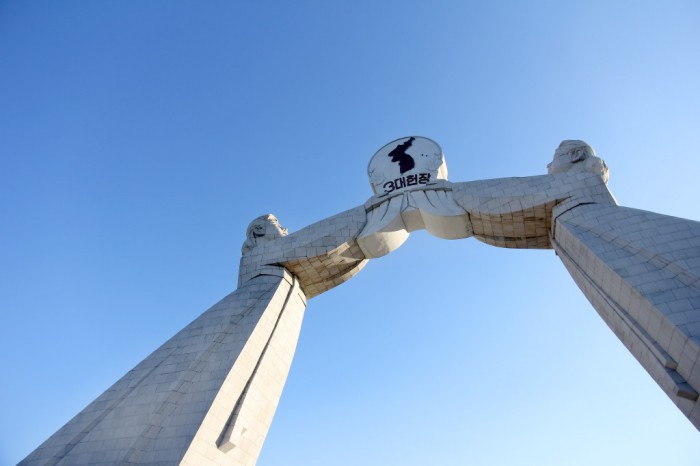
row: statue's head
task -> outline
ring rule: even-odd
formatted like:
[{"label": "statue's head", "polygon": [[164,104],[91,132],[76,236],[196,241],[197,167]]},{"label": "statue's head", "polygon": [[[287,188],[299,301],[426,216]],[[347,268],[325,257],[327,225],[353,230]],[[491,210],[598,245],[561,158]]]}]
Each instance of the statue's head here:
[{"label": "statue's head", "polygon": [[248,227],[246,233],[247,238],[249,239],[265,237],[267,239],[275,239],[287,235],[288,233],[287,229],[282,227],[276,217],[271,214],[267,214],[258,217],[251,222]]},{"label": "statue's head", "polygon": [[252,249],[259,244],[260,241],[269,241],[288,235],[288,230],[281,226],[277,218],[271,214],[266,214],[256,218],[247,226],[246,235],[247,238],[242,247],[242,252],[244,253]]},{"label": "statue's head", "polygon": [[604,180],[606,184],[609,176],[609,171],[604,161],[596,156],[595,150],[589,145],[583,141],[579,140],[564,140],[555,151],[552,162],[547,165],[548,173],[552,174],[568,172],[575,172],[586,171],[599,174]]}]

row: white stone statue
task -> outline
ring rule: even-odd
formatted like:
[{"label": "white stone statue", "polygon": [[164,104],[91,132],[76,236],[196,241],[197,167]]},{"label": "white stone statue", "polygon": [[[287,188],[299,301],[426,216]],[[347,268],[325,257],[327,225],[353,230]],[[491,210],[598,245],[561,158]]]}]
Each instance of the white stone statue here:
[{"label": "white stone statue", "polygon": [[375,154],[367,171],[375,195],[363,204],[290,234],[271,213],[254,219],[247,228],[239,270],[238,289],[211,308],[149,356],[20,463],[24,465],[122,463],[255,465],[283,387],[296,345],[307,300],[343,283],[360,271],[370,258],[380,257],[400,247],[412,231],[423,229],[445,240],[473,237],[482,242],[504,248],[554,249],[591,304],[663,390],[697,428],[700,423],[700,223],[620,206],[607,188],[608,168],[587,143],[575,140],[561,142],[545,175],[454,183],[447,181],[447,170],[440,147],[428,138],[412,137],[392,141]]}]

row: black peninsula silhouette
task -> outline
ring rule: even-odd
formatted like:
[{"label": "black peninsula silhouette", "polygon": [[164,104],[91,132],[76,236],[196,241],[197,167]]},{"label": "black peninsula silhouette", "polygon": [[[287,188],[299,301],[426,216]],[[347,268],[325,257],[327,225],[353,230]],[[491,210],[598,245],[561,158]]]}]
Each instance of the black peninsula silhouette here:
[{"label": "black peninsula silhouette", "polygon": [[399,162],[400,173],[403,174],[408,171],[409,171],[415,167],[415,162],[411,155],[407,154],[406,152],[411,146],[416,137],[410,137],[407,141],[399,145],[387,154],[388,156],[392,158],[392,162]]}]

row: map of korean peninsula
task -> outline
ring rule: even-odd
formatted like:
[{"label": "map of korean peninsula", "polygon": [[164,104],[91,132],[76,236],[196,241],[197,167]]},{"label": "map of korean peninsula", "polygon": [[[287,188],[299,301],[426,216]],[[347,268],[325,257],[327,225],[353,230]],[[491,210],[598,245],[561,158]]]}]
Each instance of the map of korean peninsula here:
[{"label": "map of korean peninsula", "polygon": [[409,171],[415,167],[415,162],[412,156],[405,152],[412,146],[415,137],[410,137],[407,141],[399,145],[387,154],[388,156],[392,158],[391,162],[399,162],[400,174],[404,174],[404,173]]}]

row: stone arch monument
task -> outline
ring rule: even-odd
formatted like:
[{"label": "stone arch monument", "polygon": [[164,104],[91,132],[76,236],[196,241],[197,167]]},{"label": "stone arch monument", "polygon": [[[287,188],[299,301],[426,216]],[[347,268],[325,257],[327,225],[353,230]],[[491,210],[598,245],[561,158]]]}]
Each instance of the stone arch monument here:
[{"label": "stone arch monument", "polygon": [[620,206],[607,188],[608,168],[584,141],[564,141],[557,148],[546,175],[449,183],[442,149],[431,139],[414,136],[394,140],[378,151],[370,161],[368,172],[374,196],[361,205],[289,234],[273,215],[264,215],[251,221],[242,249],[237,290],[214,305],[136,366],[23,460],[21,465],[173,464],[255,465],[279,400],[295,350],[307,300],[341,284],[359,272],[369,259],[380,257],[400,247],[412,231],[423,229],[444,239],[475,238],[490,245],[507,248],[553,249],[600,316],[688,419],[700,430],[700,223]]}]

